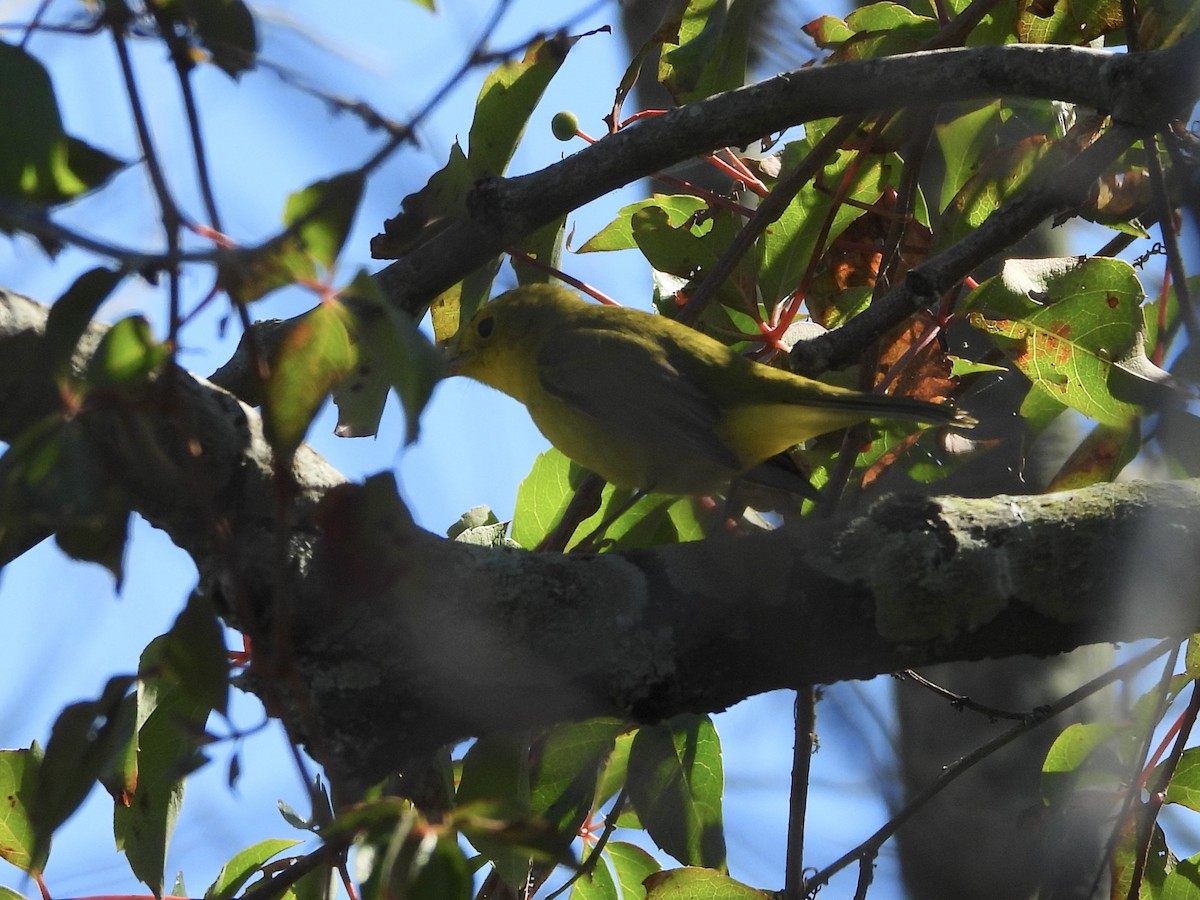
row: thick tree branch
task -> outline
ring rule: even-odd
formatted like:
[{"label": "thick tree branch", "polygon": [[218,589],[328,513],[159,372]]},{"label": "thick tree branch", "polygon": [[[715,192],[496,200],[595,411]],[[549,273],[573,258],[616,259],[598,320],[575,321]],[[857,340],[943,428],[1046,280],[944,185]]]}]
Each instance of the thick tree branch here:
[{"label": "thick tree branch", "polygon": [[[342,785],[365,785],[439,745],[481,732],[599,714],[653,720],[684,711],[719,710],[760,691],[863,677],[943,661],[1059,652],[1087,643],[1200,631],[1193,586],[1200,580],[1200,482],[1110,485],[1041,497],[883,499],[863,515],[807,522],[773,532],[594,557],[491,550],[447,541],[415,528],[387,476],[350,486],[308,449],[298,454],[295,491],[278,492],[257,413],[199,379],[174,371],[131,405],[87,407],[72,416],[130,505],[192,554],[202,574],[201,588],[258,628],[268,626],[278,597],[290,603],[285,658],[271,658],[274,642],[255,647],[262,665],[255,686]],[[10,439],[29,421],[61,410],[59,396],[37,363],[46,308],[14,295],[0,295],[0,358],[17,363],[0,368],[0,439]],[[274,565],[282,508],[288,563]]]},{"label": "thick tree branch", "polygon": [[942,50],[794,71],[650,118],[535,173],[512,178],[493,178],[478,183],[468,198],[466,217],[443,225],[377,276],[393,303],[419,314],[433,297],[538,227],[624,185],[692,157],[725,146],[744,146],[797,124],[826,117],[1000,96],[1067,101],[1113,114],[1120,124],[1153,128],[1162,124],[1197,98],[1200,66],[1200,32],[1193,32],[1168,49],[1134,56],[1076,47],[1031,45]]}]

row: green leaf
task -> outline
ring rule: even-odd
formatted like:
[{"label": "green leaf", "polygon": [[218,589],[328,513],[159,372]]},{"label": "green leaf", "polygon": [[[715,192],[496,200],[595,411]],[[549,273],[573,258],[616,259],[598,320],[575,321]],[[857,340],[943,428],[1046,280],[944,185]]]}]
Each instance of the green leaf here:
[{"label": "green leaf", "polygon": [[265,864],[280,853],[302,843],[298,840],[266,839],[241,851],[224,864],[217,876],[204,894],[205,900],[223,900],[234,897],[241,888],[252,877],[260,872]]},{"label": "green leaf", "polygon": [[231,251],[222,254],[218,265],[220,285],[236,303],[249,303],[278,288],[304,280],[314,280],[333,269],[353,222],[363,192],[364,176],[361,171],[350,171],[316,182],[289,196],[283,214],[284,234],[255,249]]},{"label": "green leaf", "polygon": [[[1194,747],[1184,750],[1181,756],[1166,790],[1166,802],[1180,805],[1196,811],[1200,811],[1200,748]],[[1161,764],[1150,782],[1154,784],[1161,769]]]},{"label": "green leaf", "polygon": [[[326,270],[332,269],[348,235],[362,195],[366,176],[360,171],[355,170],[316,182],[289,197],[285,205],[284,224],[289,227],[296,226],[304,249],[308,257]],[[301,267],[297,266],[297,274],[301,273]]]},{"label": "green leaf", "polygon": [[604,854],[616,875],[622,900],[641,900],[645,892],[644,882],[654,873],[661,871],[661,867],[657,860],[639,846],[619,841],[609,841],[605,847]]},{"label": "green leaf", "polygon": [[578,877],[572,886],[569,896],[571,900],[621,900],[617,884],[606,859],[602,856],[591,871]]},{"label": "green leaf", "polygon": [[879,2],[856,9],[842,23],[824,16],[803,28],[821,48],[835,50],[826,63],[874,58],[916,51],[939,32],[939,24],[935,19],[918,15],[898,4],[889,2]]},{"label": "green leaf", "polygon": [[264,386],[263,421],[265,434],[278,459],[288,461],[303,440],[309,426],[332,389],[351,372],[358,359],[347,325],[349,314],[339,301],[327,300],[293,322],[288,333],[276,348],[270,361],[270,374]]},{"label": "green leaf", "polygon": [[[616,738],[613,751],[602,771],[597,791],[597,807],[602,807],[615,797],[626,784],[629,754],[638,729],[631,727]],[[618,827],[642,828],[635,811],[626,803],[624,809],[618,812]]]},{"label": "green leaf", "polygon": [[111,769],[134,736],[135,706],[133,697],[126,694],[135,680],[129,676],[118,676],[109,680],[100,698],[68,705],[59,714],[53,726],[40,769],[33,800],[27,807],[28,816],[34,827],[34,858],[42,857],[54,831],[73,814],[82,803],[100,776]]},{"label": "green leaf", "polygon": [[[1195,874],[1195,867],[1185,864],[1171,894],[1164,891],[1169,872],[1181,864],[1169,848],[1160,825],[1154,821],[1149,841],[1144,847],[1138,828],[1126,827],[1121,829],[1118,843],[1108,861],[1111,877],[1109,896],[1123,898],[1133,896],[1143,900],[1162,900],[1167,897],[1179,900],[1190,896],[1185,885]],[[1141,869],[1141,879],[1136,891],[1131,894],[1133,873]]]},{"label": "green leaf", "polygon": [[944,170],[938,211],[947,208],[973,175],[989,144],[996,139],[996,131],[1002,120],[1002,106],[1000,100],[996,100],[936,125],[934,131],[941,153]]},{"label": "green leaf", "polygon": [[634,741],[629,760],[628,783],[630,798],[649,835],[659,847],[686,865],[698,865],[725,872],[725,848],[721,807],[723,787],[723,772],[719,740],[710,719],[706,716],[682,715],[661,724],[640,729]]},{"label": "green leaf", "polygon": [[[655,195],[650,199],[636,202],[621,209],[616,218],[583,244],[578,252],[598,252],[636,248],[640,250],[660,278],[665,272],[680,279],[683,284],[700,278],[713,267],[743,225],[743,220],[729,209],[710,210],[702,199],[687,195]],[[756,302],[755,282],[758,272],[758,248],[756,244],[742,259],[732,275],[719,291],[718,298],[723,303],[748,306]]]},{"label": "green leaf", "polygon": [[[513,540],[522,547],[535,547],[553,530],[566,510],[577,488],[587,473],[556,449],[552,448],[537,457],[531,470],[519,487],[511,531]],[[642,498],[606,528],[604,546],[608,549],[630,549],[703,538],[703,528],[695,516],[695,500],[668,495],[653,494]],[[566,548],[574,547],[601,524],[611,511],[629,500],[630,491],[605,485],[598,510],[578,526]]]},{"label": "green leaf", "polygon": [[[667,228],[678,229],[690,224],[698,213],[706,208],[706,202],[700,198],[689,195],[667,195],[655,194],[653,197],[630,204],[619,210],[617,217],[581,246],[578,253],[634,249],[639,246],[635,236],[633,223],[638,214],[648,210],[658,211]],[[697,236],[708,231],[708,227],[693,228],[692,233]]]},{"label": "green leaf", "polygon": [[933,251],[939,251],[955,244],[973,232],[994,212],[1019,193],[1034,173],[1040,169],[1054,147],[1044,136],[1036,135],[1012,144],[1007,144],[982,157],[970,157],[976,161],[976,169],[950,201],[943,203],[943,217],[935,235]]},{"label": "green leaf", "polygon": [[680,22],[677,40],[669,42],[677,45],[669,49],[664,45],[659,62],[658,79],[680,105],[742,86],[746,80],[749,41],[756,4],[755,0],[691,0]]},{"label": "green leaf", "polygon": [[394,389],[405,413],[405,444],[411,444],[418,438],[420,417],[437,383],[445,374],[445,357],[420,330],[412,318],[386,301],[373,280],[361,271],[345,292],[354,323],[353,334],[357,360],[352,372],[333,389],[333,398],[339,409],[339,420],[335,433],[343,438],[375,435],[389,388]]},{"label": "green leaf", "polygon": [[[461,809],[477,809],[488,819],[500,823],[530,821],[531,815],[529,777],[529,735],[523,733],[486,735],[479,738],[463,758],[461,775],[454,802]],[[514,847],[513,833],[501,827],[471,828],[469,821],[459,825],[470,844],[492,863],[501,879],[511,887],[522,884],[530,868],[530,857],[519,839]]]},{"label": "green leaf", "polygon": [[234,79],[254,67],[259,47],[259,41],[255,21],[250,9],[240,0],[181,0],[183,6],[192,19],[195,33],[200,42],[211,54],[213,63]]},{"label": "green leaf", "polygon": [[172,678],[198,707],[226,715],[229,690],[229,659],[221,626],[211,600],[200,592],[193,592],[184,608],[164,638],[161,650],[163,666]]},{"label": "green leaf", "polygon": [[529,117],[540,101],[544,92],[578,38],[561,35],[552,38],[535,40],[528,48],[523,58],[504,62],[485,78],[478,97],[469,138],[469,160],[472,179],[504,174],[525,129]]},{"label": "green leaf", "polygon": [[[384,222],[384,232],[371,240],[371,254],[375,259],[392,259],[400,257],[465,214],[465,198],[475,179],[461,146],[457,141],[451,147],[447,164],[434,174],[420,190],[406,196],[401,203],[401,212]],[[439,339],[450,336],[438,333]],[[451,333],[457,330],[457,324]]]},{"label": "green leaf", "polygon": [[[561,268],[561,256],[565,240],[567,216],[564,214],[524,237],[513,248],[515,252],[510,257],[511,263],[520,285],[550,282],[554,276],[546,267],[552,270]],[[529,260],[533,260],[541,265],[536,265]]]},{"label": "green leaf", "polygon": [[4,141],[0,153],[0,196],[25,201],[53,204],[68,200],[96,187],[120,167],[122,163],[81,142],[74,142],[64,133],[57,102],[49,76],[42,64],[23,49],[0,41],[0,120],[4,128]]},{"label": "green leaf", "polygon": [[1152,841],[1138,897],[1156,900],[1200,900],[1200,854],[1187,859],[1175,862],[1173,868],[1169,865],[1174,856],[1166,848],[1165,837],[1156,826],[1155,837]]},{"label": "green leaf", "polygon": [[1043,797],[1051,804],[1058,803],[1079,786],[1081,769],[1098,749],[1104,747],[1125,731],[1124,727],[1116,723],[1099,722],[1095,723],[1075,723],[1062,730],[1051,746],[1042,767],[1041,788]]},{"label": "green leaf", "polygon": [[967,298],[970,324],[987,333],[1039,390],[1103,424],[1121,427],[1138,414],[1138,408],[1117,398],[1112,392],[1111,377],[1125,378],[1130,361],[1144,356],[1141,333],[1141,287],[1133,268],[1122,260],[1100,258],[1070,259],[1007,260],[1000,275],[990,278]]},{"label": "green leaf", "polygon": [[162,897],[166,884],[165,870],[168,848],[184,797],[186,776],[206,761],[197,748],[208,741],[204,728],[211,708],[195,699],[192,689],[181,684],[168,662],[172,638],[165,635],[151,642],[142,653],[136,692],[137,774],[136,786],[125,802],[118,802],[114,809],[114,834],[118,850],[123,851],[135,876],[149,887],[156,897]]},{"label": "green leaf", "polygon": [[[893,155],[866,154],[837,151],[827,162],[816,182],[809,182],[795,196],[779,219],[769,227],[760,240],[762,260],[758,281],[758,289],[762,302],[769,308],[796,290],[812,259],[823,254],[829,242],[837,238],[853,222],[864,214],[863,208],[878,201],[900,170],[900,164]],[[786,173],[800,164],[824,134],[819,123],[809,123],[805,139],[792,142],[783,150],[781,171]],[[853,203],[842,202],[833,212],[833,203],[839,187],[845,179],[851,179],[844,196]]]},{"label": "green leaf", "polygon": [[1117,426],[1098,424],[1072,453],[1046,487],[1048,493],[1081,488],[1095,484],[1115,481],[1120,472],[1138,455],[1142,447],[1142,436],[1139,418],[1131,418],[1126,424]]},{"label": "green leaf", "polygon": [[61,380],[70,374],[71,361],[78,343],[100,306],[123,279],[122,273],[101,267],[92,269],[78,277],[72,284],[53,304],[48,314],[44,339],[47,359],[46,363],[54,377]]},{"label": "green leaf", "polygon": [[29,815],[30,804],[34,802],[43,755],[36,742],[29,750],[0,750],[0,797],[8,800],[0,805],[0,857],[28,874],[43,871],[50,849],[49,839],[36,847],[35,829]]},{"label": "green leaf", "polygon": [[562,837],[564,854],[593,810],[601,767],[612,753],[616,737],[628,727],[622,720],[611,718],[597,718],[579,722],[553,726],[536,744],[536,763],[530,776],[530,806],[533,813],[557,829]]},{"label": "green leaf", "polygon": [[61,549],[75,559],[96,562],[110,569],[119,589],[123,572],[123,553],[131,514],[122,490],[97,456],[82,416],[66,419],[54,415],[35,423],[18,436],[0,460],[0,563],[6,562],[53,532]]},{"label": "green leaf", "polygon": [[[1124,25],[1120,0],[1090,0],[1086,3],[1054,3],[1044,7],[1024,3],[1017,19],[1016,30],[1019,39],[1025,43],[1049,43],[1085,45],[1102,36],[1122,29]],[[1050,15],[1043,15],[1043,8],[1048,8]]]},{"label": "green leaf", "polygon": [[496,734],[481,736],[470,748],[462,760],[462,770],[455,799],[458,806],[481,803],[502,814],[512,817],[526,816],[530,811],[529,763],[528,758],[529,736],[525,732],[509,734]]},{"label": "green leaf", "polygon": [[709,868],[693,868],[689,867],[658,872],[648,877],[646,900],[694,900],[701,897],[713,900],[770,900],[771,894],[757,890]]},{"label": "green leaf", "polygon": [[0,900],[29,900],[25,896],[6,886],[0,885]]},{"label": "green leaf", "polygon": [[117,321],[105,334],[87,366],[86,379],[90,387],[113,388],[132,387],[146,383],[171,358],[167,346],[155,341],[148,321],[140,315],[132,315]]},{"label": "green leaf", "polygon": [[356,868],[367,871],[363,883],[363,900],[385,900],[390,897],[413,900],[468,900],[471,896],[471,873],[464,855],[453,835],[420,822],[400,821],[391,835],[358,847]]}]

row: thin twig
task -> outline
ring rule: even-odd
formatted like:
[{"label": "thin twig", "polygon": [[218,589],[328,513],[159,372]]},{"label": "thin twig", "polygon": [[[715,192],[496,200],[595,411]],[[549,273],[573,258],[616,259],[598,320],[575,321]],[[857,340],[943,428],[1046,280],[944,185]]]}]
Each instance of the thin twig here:
[{"label": "thin twig", "polygon": [[817,739],[816,730],[816,714],[817,690],[814,685],[798,688],[795,703],[795,733],[790,788],[784,896],[785,900],[801,900],[804,891],[803,864],[806,809],[811,777],[811,762]]},{"label": "thin twig", "polygon": [[1029,720],[1037,713],[1026,713],[1004,710],[976,702],[967,696],[955,693],[925,678],[912,669],[898,673],[895,677],[902,681],[910,681],[944,699],[948,700],[955,710],[966,709],[983,714],[993,721],[1004,719],[1024,722]]},{"label": "thin twig", "polygon": [[1138,822],[1138,842],[1127,900],[1137,900],[1141,895],[1141,887],[1154,830],[1154,824],[1164,801],[1164,794],[1175,772],[1200,711],[1200,685],[1193,680],[1191,697],[1187,708],[1182,717],[1183,725],[1178,731],[1172,752],[1162,765],[1157,783],[1149,792],[1148,798]]},{"label": "thin twig", "polygon": [[1168,266],[1175,289],[1178,307],[1187,326],[1189,338],[1193,342],[1200,341],[1200,322],[1188,288],[1186,272],[1175,226],[1175,217],[1167,187],[1165,175],[1158,154],[1158,140],[1156,134],[1148,133],[1144,136],[1144,142],[1156,209],[1163,243],[1166,250]]},{"label": "thin twig", "polygon": [[847,116],[838,120],[794,169],[782,176],[751,218],[725,250],[713,267],[679,312],[677,318],[682,322],[692,323],[716,295],[718,289],[734,270],[747,250],[785,211],[796,195],[824,166],[828,157],[859,125],[861,117]]}]

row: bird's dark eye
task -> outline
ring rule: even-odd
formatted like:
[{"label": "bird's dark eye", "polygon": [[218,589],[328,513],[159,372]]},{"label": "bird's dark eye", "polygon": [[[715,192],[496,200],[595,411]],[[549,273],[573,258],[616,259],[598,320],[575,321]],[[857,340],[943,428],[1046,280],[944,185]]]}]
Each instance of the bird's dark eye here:
[{"label": "bird's dark eye", "polygon": [[479,321],[476,325],[476,331],[479,337],[485,340],[491,337],[494,330],[495,320],[493,316],[487,316]]}]

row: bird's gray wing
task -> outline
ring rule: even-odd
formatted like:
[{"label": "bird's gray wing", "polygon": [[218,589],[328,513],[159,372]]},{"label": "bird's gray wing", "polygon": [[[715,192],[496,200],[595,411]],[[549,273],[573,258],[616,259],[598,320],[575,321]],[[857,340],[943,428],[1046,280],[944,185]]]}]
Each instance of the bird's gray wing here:
[{"label": "bird's gray wing", "polygon": [[538,356],[541,383],[546,391],[603,424],[609,431],[660,446],[665,453],[693,454],[719,466],[736,471],[742,466],[735,454],[718,438],[715,429],[721,412],[702,386],[682,376],[663,350],[651,340],[640,335],[600,328],[582,328],[561,333],[548,340]]}]

